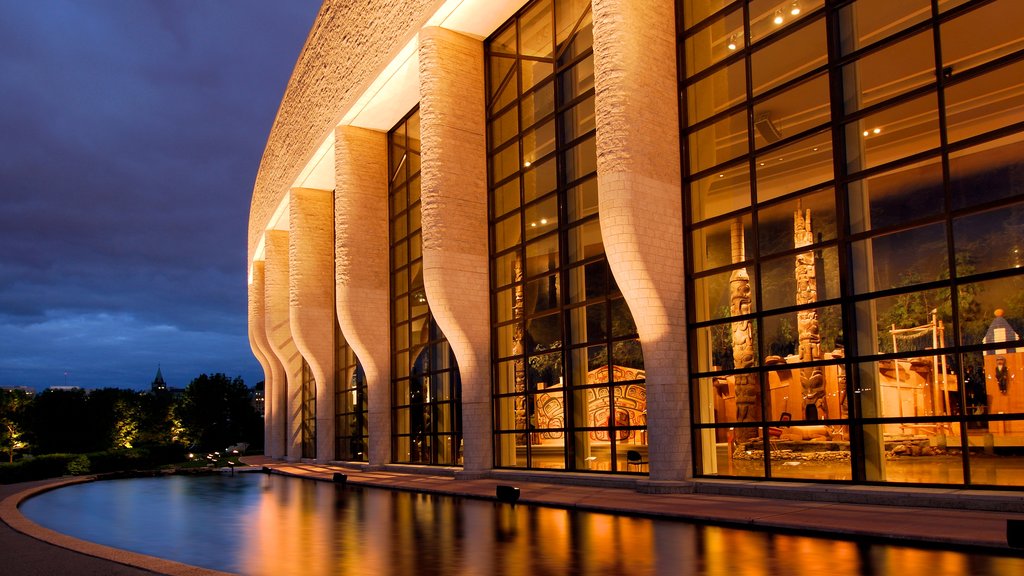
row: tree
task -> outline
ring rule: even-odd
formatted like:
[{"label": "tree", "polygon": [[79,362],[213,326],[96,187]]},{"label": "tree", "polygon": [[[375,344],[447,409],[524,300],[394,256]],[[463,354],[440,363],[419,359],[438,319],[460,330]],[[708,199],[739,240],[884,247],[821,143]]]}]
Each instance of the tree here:
[{"label": "tree", "polygon": [[80,389],[68,390],[59,390],[49,389],[36,396],[27,415],[27,424],[29,440],[33,445],[35,454],[58,453],[81,453],[89,451],[91,443],[86,391]]},{"label": "tree", "polygon": [[188,444],[204,450],[218,450],[239,442],[254,442],[262,433],[261,421],[250,400],[249,391],[240,377],[232,379],[221,373],[210,375],[203,374],[192,381],[174,407],[175,418],[178,422],[182,439]]},{"label": "tree", "polygon": [[15,451],[27,447],[27,443],[24,440],[24,421],[26,409],[31,404],[32,395],[19,390],[1,389],[0,394],[0,446],[8,452],[9,462],[13,462]]}]

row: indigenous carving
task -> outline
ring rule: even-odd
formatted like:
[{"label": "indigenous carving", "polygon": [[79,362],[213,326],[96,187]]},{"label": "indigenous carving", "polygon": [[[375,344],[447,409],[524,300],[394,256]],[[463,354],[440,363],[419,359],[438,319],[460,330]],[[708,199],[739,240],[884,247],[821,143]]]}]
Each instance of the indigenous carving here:
[{"label": "indigenous carving", "polygon": [[[800,368],[800,378],[802,393],[804,416],[809,420],[824,419],[828,417],[824,377],[821,367]],[[816,309],[807,309],[797,313],[797,325],[799,342],[798,351],[799,362],[810,362],[823,359],[819,330],[818,314]],[[796,254],[796,301],[798,305],[817,302],[815,259],[813,250]],[[811,245],[814,240],[811,224],[811,212],[807,209],[805,217],[803,210],[799,209],[794,212],[794,244],[797,248]]]},{"label": "indigenous carving", "polygon": [[[513,265],[512,275],[514,280],[512,318],[516,321],[513,326],[513,345],[512,350],[516,357],[514,364],[514,391],[517,393],[514,400],[515,424],[516,430],[527,430],[527,408],[525,392],[526,388],[525,362],[521,354],[523,350],[524,329],[522,321],[524,315],[525,297],[522,283],[523,275],[523,266],[521,258],[517,252]],[[528,436],[526,432],[516,433],[516,445],[526,445],[528,441]],[[535,418],[530,421],[535,423]]]},{"label": "indigenous carving", "polygon": [[[738,374],[733,376],[736,400],[736,421],[740,423],[747,422],[755,422],[761,420],[761,393],[759,379],[753,374]],[[733,322],[731,327],[733,360],[734,368],[739,369],[753,367],[755,356],[752,324],[749,319]],[[730,274],[730,316],[746,315],[751,312],[751,292],[749,276],[745,268],[738,268]],[[742,262],[745,258],[743,227],[741,222],[734,222],[731,228],[732,259],[734,263]],[[742,442],[758,435],[755,428],[739,428],[736,438]]]}]

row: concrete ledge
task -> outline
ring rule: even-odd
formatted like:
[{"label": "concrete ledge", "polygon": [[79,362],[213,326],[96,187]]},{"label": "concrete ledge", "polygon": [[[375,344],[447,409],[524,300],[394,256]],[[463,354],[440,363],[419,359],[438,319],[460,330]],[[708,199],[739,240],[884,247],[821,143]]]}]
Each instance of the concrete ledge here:
[{"label": "concrete ledge", "polygon": [[1007,491],[989,491],[949,488],[835,485],[805,482],[778,482],[704,478],[693,480],[693,492],[697,494],[750,497],[815,502],[900,506],[931,508],[1024,513],[1024,493]]},{"label": "concrete ledge", "polygon": [[640,493],[653,494],[690,494],[694,492],[694,487],[693,482],[640,480],[636,484],[636,491]]}]

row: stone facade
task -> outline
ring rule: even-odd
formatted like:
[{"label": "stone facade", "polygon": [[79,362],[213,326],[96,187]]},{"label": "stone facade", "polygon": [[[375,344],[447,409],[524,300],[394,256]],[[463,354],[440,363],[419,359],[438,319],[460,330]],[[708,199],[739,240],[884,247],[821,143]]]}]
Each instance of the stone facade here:
[{"label": "stone facade", "polygon": [[431,27],[421,30],[420,71],[422,162],[422,217],[424,286],[431,312],[447,339],[457,359],[462,383],[462,416],[464,444],[464,469],[468,475],[491,468],[491,400],[489,347],[479,344],[488,341],[490,332],[488,254],[483,48],[481,41],[441,28]]},{"label": "stone facade", "polygon": [[334,224],[333,195],[331,191],[303,189],[293,189],[290,194],[289,209],[289,303],[291,331],[297,350],[308,363],[316,384],[316,415],[317,461],[333,460],[334,418],[334,319],[335,297],[333,266],[334,262]]},{"label": "stone facade", "polygon": [[691,449],[686,429],[689,422],[689,398],[686,371],[686,346],[684,282],[681,193],[675,64],[674,3],[670,0],[657,0],[640,3],[627,0],[593,0],[596,107],[597,119],[598,186],[601,231],[609,264],[636,322],[644,355],[647,388],[650,467],[651,480],[672,481],[687,479],[691,469]]},{"label": "stone facade", "polygon": [[274,372],[269,379],[273,384],[266,404],[272,405],[271,412],[273,419],[269,422],[272,427],[270,457],[298,460],[301,453],[299,430],[301,407],[301,359],[293,339],[290,327],[289,233],[284,231],[271,230],[266,233],[265,293],[265,322],[266,336],[271,353],[276,357],[280,373]]},{"label": "stone facade", "polygon": [[385,133],[347,126],[336,129],[335,146],[336,173],[335,210],[335,273],[338,321],[345,338],[361,362],[366,377],[368,398],[369,460],[370,466],[381,466],[391,461],[390,329],[389,316],[390,297],[387,164],[387,142]]}]

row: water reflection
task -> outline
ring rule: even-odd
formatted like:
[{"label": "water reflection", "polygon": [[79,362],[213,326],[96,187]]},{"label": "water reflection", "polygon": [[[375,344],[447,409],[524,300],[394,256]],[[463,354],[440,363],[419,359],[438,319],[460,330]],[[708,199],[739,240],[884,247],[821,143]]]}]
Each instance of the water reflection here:
[{"label": "water reflection", "polygon": [[477,575],[524,576],[689,574],[743,576],[778,575],[947,575],[1024,574],[1024,559],[832,540],[546,508],[540,508],[373,489],[361,489],[285,477],[248,474],[235,477],[171,478],[106,481],[67,487],[35,497],[22,505],[22,513],[40,524],[81,538],[206,567],[254,575],[358,574],[363,575]]}]

